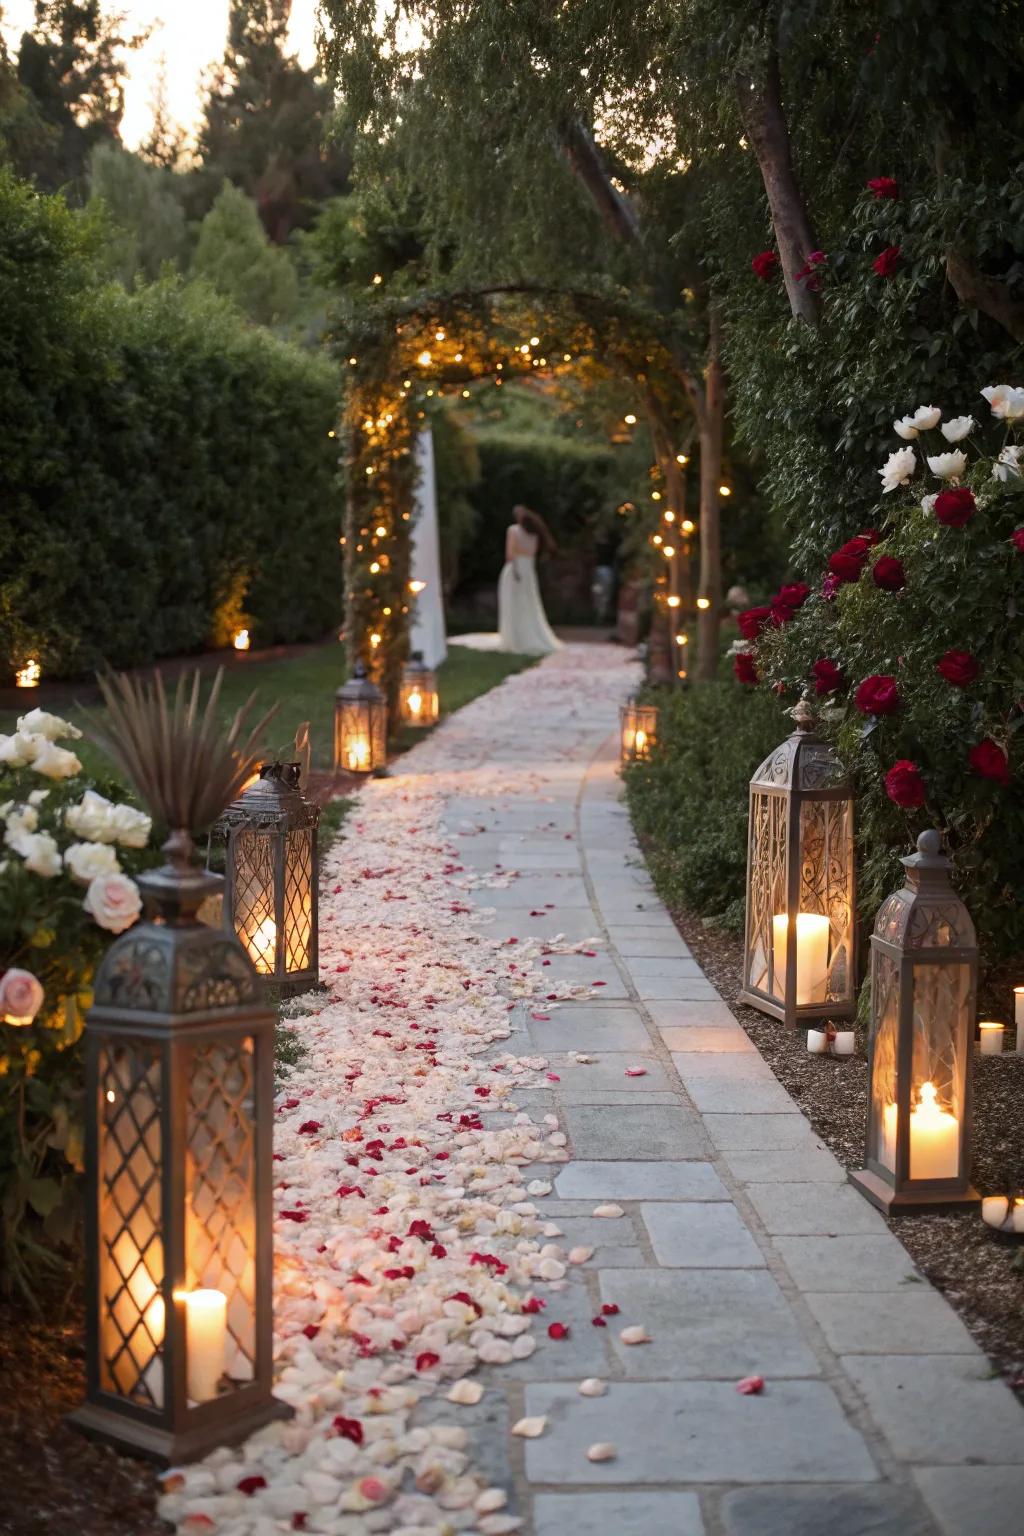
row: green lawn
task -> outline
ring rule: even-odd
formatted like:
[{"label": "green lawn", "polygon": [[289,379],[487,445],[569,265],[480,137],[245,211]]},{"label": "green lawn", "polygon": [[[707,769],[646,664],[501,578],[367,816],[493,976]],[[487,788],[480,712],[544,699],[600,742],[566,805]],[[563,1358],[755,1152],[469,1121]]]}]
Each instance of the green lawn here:
[{"label": "green lawn", "polygon": [[[277,701],[279,709],[268,730],[268,747],[286,756],[290,751],[298,725],[310,721],[314,767],[329,768],[332,760],[334,692],[348,676],[343,647],[334,640],[312,651],[290,659],[250,663],[226,672],[222,686],[221,712],[225,720],[255,691],[259,710]],[[500,683],[504,678],[533,664],[534,657],[478,651],[455,645],[438,674],[441,711],[443,717]],[[85,739],[74,746],[87,773],[106,779],[111,776],[111,766],[103,754]],[[0,732],[13,733],[20,710],[0,711]],[[83,723],[77,708],[53,709],[79,725]],[[421,733],[404,729],[397,745],[409,746]],[[31,694],[27,694],[24,711],[32,707]]]}]

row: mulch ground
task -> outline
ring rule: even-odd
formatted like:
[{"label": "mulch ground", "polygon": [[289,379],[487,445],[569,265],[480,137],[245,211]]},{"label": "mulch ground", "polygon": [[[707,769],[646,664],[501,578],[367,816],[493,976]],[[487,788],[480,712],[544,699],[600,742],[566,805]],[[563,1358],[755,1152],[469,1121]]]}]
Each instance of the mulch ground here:
[{"label": "mulch ground", "polygon": [[[893,1217],[889,1224],[927,1278],[943,1293],[1000,1373],[1024,1400],[1024,1240],[1000,1238],[984,1225],[979,1212]],[[867,1066],[864,1040],[858,1036],[856,1056],[840,1059],[808,1053],[804,1029],[792,1029],[736,1001],[741,988],[742,944],[737,938],[707,927],[692,914],[676,912],[673,918],[691,950],[775,1074],[806,1115],[818,1135],[847,1169],[863,1167],[867,1101]],[[1024,1181],[1024,1057],[1005,1053],[1000,1057],[974,1057],[974,1185],[983,1194],[1011,1192]]]}]

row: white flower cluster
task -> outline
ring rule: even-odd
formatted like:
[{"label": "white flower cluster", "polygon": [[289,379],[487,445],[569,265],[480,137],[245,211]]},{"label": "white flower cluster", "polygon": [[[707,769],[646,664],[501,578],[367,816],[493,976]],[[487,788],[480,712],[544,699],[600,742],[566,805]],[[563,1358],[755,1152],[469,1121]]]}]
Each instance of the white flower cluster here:
[{"label": "white flower cluster", "polygon": [[[894,432],[906,442],[913,442],[923,433],[938,429],[947,443],[954,445],[966,441],[979,425],[971,414],[963,415],[941,422],[942,409],[928,404],[893,422]],[[1024,418],[1024,388],[1007,385],[985,387],[981,393],[990,406],[993,417],[1012,425]],[[892,452],[879,472],[882,483],[882,493],[886,494],[909,484],[919,465],[914,448],[906,447]],[[959,482],[967,471],[968,460],[964,450],[955,447],[954,451],[925,455],[928,468],[939,480],[952,484]],[[1003,482],[1021,474],[1019,446],[1009,445],[1002,449],[992,465],[992,477]],[[934,496],[928,496],[922,502],[928,512],[934,504]]]},{"label": "white flower cluster", "polygon": [[109,844],[115,843],[125,847],[138,848],[145,847],[151,833],[151,820],[148,815],[125,804],[115,804],[93,790],[86,790],[79,805],[67,808],[64,815],[65,825],[77,836],[94,843]]}]

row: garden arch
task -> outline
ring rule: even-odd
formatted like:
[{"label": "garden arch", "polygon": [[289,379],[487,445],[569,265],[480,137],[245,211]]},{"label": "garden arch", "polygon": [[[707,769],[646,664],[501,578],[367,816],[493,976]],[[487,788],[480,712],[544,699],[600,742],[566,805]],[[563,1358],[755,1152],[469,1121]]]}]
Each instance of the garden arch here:
[{"label": "garden arch", "polygon": [[[657,460],[652,476],[652,497],[661,504],[661,521],[674,535],[657,541],[666,557],[655,580],[655,614],[663,616],[665,658],[674,652],[676,634],[687,637],[694,614],[690,573],[696,524],[685,517],[685,453],[681,452],[689,409],[669,347],[653,340],[659,322],[651,315],[604,296],[538,288],[501,287],[471,294],[425,297],[376,309],[348,331],[348,349],[343,360],[348,376],[342,426],[347,493],[344,533],[345,631],[350,661],[361,659],[394,705],[402,663],[407,658],[411,593],[409,587],[416,432],[427,415],[427,402],[489,379],[497,389],[507,380],[538,375],[552,377],[582,369],[630,384],[651,425]],[[673,654],[670,676],[679,671]]]}]

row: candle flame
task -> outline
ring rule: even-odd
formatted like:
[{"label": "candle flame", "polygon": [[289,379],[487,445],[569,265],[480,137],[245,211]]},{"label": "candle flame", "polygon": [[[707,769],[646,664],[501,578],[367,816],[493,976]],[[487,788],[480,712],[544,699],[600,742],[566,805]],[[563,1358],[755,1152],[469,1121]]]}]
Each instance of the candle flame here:
[{"label": "candle flame", "polygon": [[235,634],[233,638],[233,648],[239,651],[249,651],[251,642],[249,629],[245,628],[241,628]]}]

